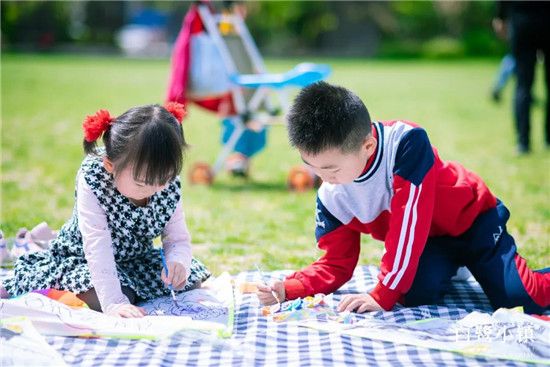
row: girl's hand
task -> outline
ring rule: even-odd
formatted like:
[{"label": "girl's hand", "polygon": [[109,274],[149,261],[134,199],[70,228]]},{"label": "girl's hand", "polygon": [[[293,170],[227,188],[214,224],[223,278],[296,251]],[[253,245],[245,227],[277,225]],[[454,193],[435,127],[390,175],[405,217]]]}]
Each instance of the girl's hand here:
[{"label": "girl's hand", "polygon": [[[264,284],[258,284],[257,286],[258,288],[257,295],[260,301],[264,305],[272,305],[285,300],[285,292],[284,283],[281,281],[277,281],[270,287]],[[277,295],[278,300],[274,297],[273,292]]]},{"label": "girl's hand", "polygon": [[167,285],[171,284],[174,290],[179,290],[183,289],[187,279],[186,269],[185,269],[184,265],[178,262],[172,262],[167,262],[168,276],[166,276],[166,271],[164,268],[161,272],[161,280]]},{"label": "girl's hand", "polygon": [[354,311],[358,313],[363,313],[366,311],[383,311],[383,309],[373,298],[370,294],[349,294],[344,296],[337,308],[338,312],[347,311]]},{"label": "girl's hand", "polygon": [[129,318],[140,318],[146,315],[146,313],[144,309],[140,307],[135,306],[131,304],[114,304],[109,307],[109,310],[105,313],[110,316]]}]

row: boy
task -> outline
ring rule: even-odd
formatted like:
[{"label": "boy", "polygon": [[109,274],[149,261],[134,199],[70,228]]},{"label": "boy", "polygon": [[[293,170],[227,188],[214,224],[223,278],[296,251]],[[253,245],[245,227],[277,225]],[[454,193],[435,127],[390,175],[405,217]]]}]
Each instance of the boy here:
[{"label": "boy", "polygon": [[326,252],[319,260],[269,287],[260,285],[257,295],[263,304],[275,303],[272,290],[282,299],[288,300],[318,293],[332,293],[351,278],[359,257],[361,233],[368,233],[385,243],[385,252],[382,256],[378,284],[367,294],[353,294],[344,296],[338,307],[339,311],[356,311],[391,310],[397,302],[407,306],[435,303],[443,296],[459,266],[467,266],[484,290],[494,308],[522,306],[527,313],[543,313],[550,303],[550,268],[540,272],[531,271],[516,251],[515,240],[505,231],[509,213],[505,206],[493,196],[481,178],[454,162],[440,160],[436,149],[432,147],[424,130],[415,124],[406,121],[372,122],[365,106],[359,98],[347,89],[320,82],[303,89],[295,100],[288,117],[288,132],[291,145],[298,149],[304,162],[324,181],[318,192],[316,214],[316,236],[319,248]]}]

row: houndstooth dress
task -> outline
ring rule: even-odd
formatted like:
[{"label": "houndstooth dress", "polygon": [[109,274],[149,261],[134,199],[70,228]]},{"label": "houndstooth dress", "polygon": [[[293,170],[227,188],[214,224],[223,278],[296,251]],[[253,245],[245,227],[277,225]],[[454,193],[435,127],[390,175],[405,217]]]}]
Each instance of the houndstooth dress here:
[{"label": "houndstooth dress", "polygon": [[[170,294],[161,279],[162,261],[159,249],[153,248],[153,239],[160,235],[174,212],[180,198],[180,182],[178,177],[163,190],[153,195],[145,207],[137,207],[117,191],[113,183],[112,176],[104,169],[101,156],[89,156],[83,160],[80,172],[98,200],[101,208],[105,211],[108,225],[111,230],[112,245],[119,279],[122,286],[130,287],[140,299],[147,300]],[[38,289],[52,288],[71,291],[78,294],[90,290],[93,286],[87,262],[85,258],[81,233],[78,227],[78,217],[75,203],[71,219],[63,225],[56,239],[52,240],[48,251],[25,254],[16,261],[14,268],[14,277],[4,280],[4,285],[10,296],[17,296]],[[203,264],[192,258],[190,273],[183,291],[191,289],[211,275]]]}]

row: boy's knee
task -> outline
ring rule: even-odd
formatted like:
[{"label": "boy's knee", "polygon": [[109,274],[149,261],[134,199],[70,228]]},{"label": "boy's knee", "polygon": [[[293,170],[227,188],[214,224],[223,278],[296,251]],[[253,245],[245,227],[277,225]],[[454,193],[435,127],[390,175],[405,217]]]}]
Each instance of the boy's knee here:
[{"label": "boy's knee", "polygon": [[404,298],[404,306],[411,307],[423,305],[435,304],[441,300],[444,294],[444,291],[435,291],[432,289],[426,288],[424,289],[413,289],[406,294]]},{"label": "boy's knee", "polygon": [[404,297],[405,306],[409,307],[439,303],[450,287],[451,277],[456,273],[456,269],[453,271],[449,270],[444,276],[440,273],[436,275],[436,274],[417,273],[417,274],[410,289]]}]

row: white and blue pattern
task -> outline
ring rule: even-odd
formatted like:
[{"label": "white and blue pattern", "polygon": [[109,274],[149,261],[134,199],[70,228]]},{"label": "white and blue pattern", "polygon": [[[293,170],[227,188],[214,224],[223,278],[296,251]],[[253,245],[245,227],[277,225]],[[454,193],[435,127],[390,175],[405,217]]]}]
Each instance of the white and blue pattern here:
[{"label": "white and blue pattern", "polygon": [[[260,314],[260,308],[255,295],[244,295],[242,300],[237,300],[233,335],[230,339],[222,340],[191,332],[181,332],[168,339],[159,341],[139,341],[108,339],[86,339],[63,337],[47,337],[48,342],[60,353],[69,365],[88,366],[284,366],[481,366],[530,366],[525,363],[478,357],[469,357],[454,353],[347,336],[341,336],[300,327],[291,324],[270,322]],[[441,305],[424,306],[374,314],[377,318],[400,323],[431,317],[457,319],[474,310],[491,311],[490,305],[478,283],[473,280],[455,283]],[[358,267],[352,279],[335,294],[336,301],[345,293],[365,292],[376,284],[378,269],[374,267]],[[258,272],[243,272],[235,277],[236,282],[247,281],[261,281]],[[276,272],[268,274],[272,279],[282,279],[285,273]]]}]

